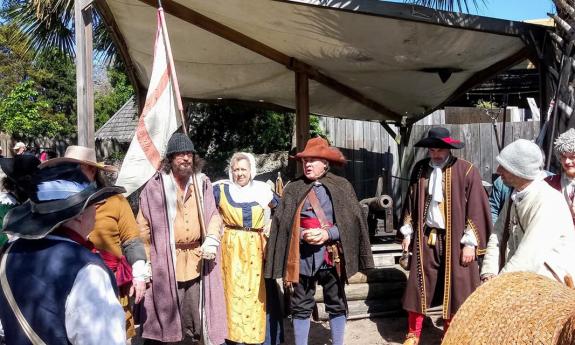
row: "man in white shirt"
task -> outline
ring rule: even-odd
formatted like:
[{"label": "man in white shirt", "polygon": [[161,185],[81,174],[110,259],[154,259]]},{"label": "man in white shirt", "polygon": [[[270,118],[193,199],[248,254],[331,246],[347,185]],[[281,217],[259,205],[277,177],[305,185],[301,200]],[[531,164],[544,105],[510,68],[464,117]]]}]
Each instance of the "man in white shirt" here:
[{"label": "man in white shirt", "polygon": [[11,210],[5,217],[3,230],[9,234],[16,235],[20,238],[4,247],[0,262],[0,280],[2,292],[0,296],[0,318],[4,327],[7,344],[61,344],[88,345],[105,344],[116,345],[125,344],[124,312],[117,298],[117,290],[113,276],[99,256],[91,251],[93,247],[87,238],[94,224],[96,204],[108,197],[125,191],[120,187],[98,187],[87,179],[77,164],[65,164],[40,170],[36,177],[36,191],[27,202]]},{"label": "man in white shirt", "polygon": [[481,272],[482,281],[489,280],[498,274],[521,271],[534,272],[562,282],[567,274],[575,275],[575,231],[567,202],[561,193],[542,180],[542,154],[537,145],[527,140],[519,139],[505,147],[496,159],[500,164],[497,171],[505,184],[514,188],[514,192],[503,208],[488,241],[487,250]]}]

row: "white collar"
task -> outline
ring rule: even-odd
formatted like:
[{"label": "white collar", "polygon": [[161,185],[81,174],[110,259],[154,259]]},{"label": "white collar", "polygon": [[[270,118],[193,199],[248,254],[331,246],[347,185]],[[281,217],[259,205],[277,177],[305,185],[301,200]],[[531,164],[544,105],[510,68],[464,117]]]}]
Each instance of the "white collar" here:
[{"label": "white collar", "polygon": [[270,186],[264,182],[252,180],[245,186],[241,186],[229,180],[221,180],[215,182],[214,185],[228,185],[230,194],[234,202],[243,203],[256,202],[264,208],[268,208],[270,203],[273,198],[273,192]]},{"label": "white collar", "polygon": [[511,196],[511,199],[515,202],[520,202],[533,190],[541,183],[541,180],[537,179],[535,179],[524,189],[520,191],[516,190],[514,190]]}]

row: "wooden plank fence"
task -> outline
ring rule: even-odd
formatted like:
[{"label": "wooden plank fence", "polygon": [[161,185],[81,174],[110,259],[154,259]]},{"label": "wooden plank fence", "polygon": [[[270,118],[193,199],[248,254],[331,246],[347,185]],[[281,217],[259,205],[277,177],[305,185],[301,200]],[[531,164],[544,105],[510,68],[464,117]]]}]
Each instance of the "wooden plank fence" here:
[{"label": "wooden plank fence", "polygon": [[[43,150],[52,150],[58,154],[58,156],[63,156],[67,146],[76,144],[76,138],[59,138],[37,137],[32,140],[22,140],[28,147],[28,149],[36,149],[38,154]],[[0,146],[3,150],[3,155],[6,157],[12,157],[14,153],[12,149],[16,142],[21,140],[14,139],[10,135],[0,131]]]},{"label": "wooden plank fence", "polygon": [[[399,163],[397,144],[379,123],[322,117],[320,121],[332,145],[339,147],[348,159],[348,164],[343,168],[333,168],[339,173],[350,181],[354,187],[359,199],[374,196],[377,184],[377,179],[384,168],[392,173],[393,196],[396,203],[401,201],[413,163],[426,156],[426,150],[414,148],[414,143],[426,136],[429,129],[438,124],[414,125],[402,166]],[[495,158],[498,152],[494,131],[491,123],[475,123],[473,124],[440,124],[450,130],[454,138],[465,141],[465,148],[452,151],[455,155],[472,162],[479,168],[483,181],[492,182],[492,174],[496,171],[497,163]],[[534,140],[539,132],[539,122],[535,121],[506,123],[505,138],[504,144],[507,144],[519,138]],[[498,135],[502,135],[502,123],[497,123]]]},{"label": "wooden plank fence", "polygon": [[348,178],[353,185],[357,194],[360,199],[374,195],[377,184],[377,180],[383,169],[388,169],[395,166],[393,157],[397,157],[397,146],[394,141],[387,133],[379,123],[363,121],[329,118],[322,118],[323,127],[331,144],[341,149],[341,150],[348,160],[348,164],[342,168],[334,167],[337,173]]},{"label": "wooden plank fence", "polygon": [[[480,170],[482,179],[488,182],[492,182],[492,174],[496,172],[497,164],[496,157],[499,151],[497,147],[496,139],[492,124],[488,123],[477,123],[473,124],[465,124],[461,125],[449,124],[442,125],[450,130],[452,137],[456,139],[461,140],[465,143],[465,147],[459,150],[453,150],[454,155],[474,163]],[[530,122],[518,122],[506,123],[505,137],[504,146],[520,138],[531,140],[535,139],[539,132],[539,122],[528,121]],[[421,126],[417,125],[413,127],[409,145],[407,151],[414,155],[416,161],[425,157],[427,151],[412,147],[416,142],[426,136],[429,129],[433,127],[432,125]],[[497,133],[501,136],[503,123],[497,123]]]}]

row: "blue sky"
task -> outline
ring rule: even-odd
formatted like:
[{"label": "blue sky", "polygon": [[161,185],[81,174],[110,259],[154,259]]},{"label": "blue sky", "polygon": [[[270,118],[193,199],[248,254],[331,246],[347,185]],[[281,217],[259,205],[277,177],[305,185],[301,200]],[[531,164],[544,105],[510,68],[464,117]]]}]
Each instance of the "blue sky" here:
[{"label": "blue sky", "polygon": [[480,3],[480,7],[477,13],[472,12],[472,14],[477,14],[483,16],[514,20],[522,20],[547,18],[547,12],[554,12],[554,6],[552,0],[486,0],[484,5]]},{"label": "blue sky", "polygon": [[[519,21],[531,19],[538,19],[547,18],[547,12],[552,12],[554,8],[552,0],[484,0],[484,3],[478,0],[479,7],[476,11],[475,7],[471,6],[471,14],[483,16],[499,18]],[[389,0],[387,1],[400,2],[406,2],[403,0]],[[469,5],[473,3],[473,0],[468,0]]]}]

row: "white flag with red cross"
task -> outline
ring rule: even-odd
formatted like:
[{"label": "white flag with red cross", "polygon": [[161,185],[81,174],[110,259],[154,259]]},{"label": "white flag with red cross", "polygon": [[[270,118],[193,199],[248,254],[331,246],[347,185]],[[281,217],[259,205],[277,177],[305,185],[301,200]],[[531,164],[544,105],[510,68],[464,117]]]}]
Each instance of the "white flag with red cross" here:
[{"label": "white flag with red cross", "polygon": [[161,167],[161,161],[164,156],[168,140],[181,124],[183,109],[168,36],[163,9],[159,7],[157,15],[157,32],[156,36],[152,71],[144,108],[140,116],[136,131],[122,165],[116,184],[125,187],[128,195],[135,191],[150,179]]}]

